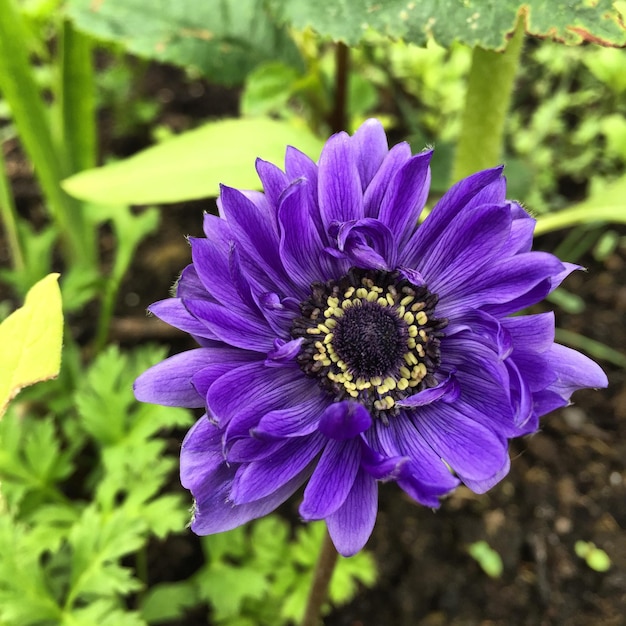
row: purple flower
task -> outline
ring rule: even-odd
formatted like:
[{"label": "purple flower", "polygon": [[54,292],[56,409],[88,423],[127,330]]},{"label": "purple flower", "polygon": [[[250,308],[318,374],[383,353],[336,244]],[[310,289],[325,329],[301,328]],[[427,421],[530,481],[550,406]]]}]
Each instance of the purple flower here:
[{"label": "purple flower", "polygon": [[342,132],[328,139],[317,165],[295,148],[287,148],[284,170],[259,159],[256,166],[265,193],[221,187],[220,216],[204,215],[205,238],[190,238],[193,263],[182,272],[175,297],[155,303],[149,309],[163,320],[193,335],[201,347],[169,358],[137,378],[134,391],[139,400],[172,406],[206,407],[206,413],[187,434],[181,451],[181,481],[196,499],[191,528],[200,535],[224,531],[271,512],[305,483],[300,513],[304,520],[324,519],[339,553],[356,554],[368,540],[376,520],[378,483],[393,480],[416,501],[433,508],[461,482],[477,493],[484,493],[508,473],[507,439],[536,431],[540,415],[567,404],[574,389],[607,386],[606,376],[596,364],[578,352],[554,343],[553,313],[511,316],[548,295],[575,267],[545,252],[531,252],[534,221],[518,203],[507,201],[502,167],[482,171],[456,184],[442,197],[422,225],[417,224],[429,191],[431,150],[413,156],[406,142],[389,149],[381,123],[370,119],[351,137]]}]

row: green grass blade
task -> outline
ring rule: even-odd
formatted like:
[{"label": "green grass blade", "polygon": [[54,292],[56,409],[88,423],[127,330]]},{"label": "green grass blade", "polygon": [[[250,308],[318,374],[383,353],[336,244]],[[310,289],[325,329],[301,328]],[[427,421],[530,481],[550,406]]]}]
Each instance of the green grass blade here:
[{"label": "green grass blade", "polygon": [[96,129],[95,120],[96,106],[93,63],[92,58],[93,45],[90,37],[76,30],[69,20],[64,20],[62,28],[60,63],[61,76],[59,94],[62,134],[67,163],[72,174],[96,166]]},{"label": "green grass blade", "polygon": [[603,360],[626,369],[626,355],[600,342],[570,331],[560,329],[556,329],[556,340],[571,347],[580,349],[595,359]]},{"label": "green grass blade", "polygon": [[9,183],[6,172],[4,157],[1,143],[0,146],[0,215],[3,225],[13,267],[15,270],[20,271],[24,268],[24,256],[17,227],[17,214],[13,196]]},{"label": "green grass blade", "polygon": [[83,260],[93,257],[93,252],[86,243],[82,215],[79,210],[79,205],[65,194],[59,183],[64,176],[62,161],[54,145],[46,109],[33,75],[24,43],[27,39],[23,18],[13,0],[0,0],[0,87],[0,91],[8,104],[22,144],[33,165],[50,211],[66,241],[70,259]]}]

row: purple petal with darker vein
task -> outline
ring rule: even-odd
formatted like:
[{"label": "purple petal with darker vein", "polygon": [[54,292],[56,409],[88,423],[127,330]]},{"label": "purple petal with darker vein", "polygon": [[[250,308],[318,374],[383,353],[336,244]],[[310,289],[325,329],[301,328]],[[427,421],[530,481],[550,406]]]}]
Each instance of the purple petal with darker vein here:
[{"label": "purple petal with darker vein", "polygon": [[460,390],[458,382],[453,375],[450,375],[434,387],[425,389],[397,402],[396,405],[403,408],[409,408],[427,405],[440,400],[444,402],[454,402],[460,396]]},{"label": "purple petal with darker vein", "polygon": [[326,519],[329,534],[337,550],[342,556],[347,557],[354,555],[364,547],[372,533],[376,521],[378,493],[376,481],[365,472],[361,470],[356,477],[352,488],[341,507]]},{"label": "purple petal with darker vein", "polygon": [[342,132],[331,137],[326,143],[319,160],[318,186],[319,192],[319,206],[323,224],[326,229],[335,221],[341,222],[363,218],[363,202],[361,184],[354,154],[350,142],[349,136]]},{"label": "purple petal with darker vein", "polygon": [[329,440],[325,447],[323,452],[304,491],[304,497],[299,509],[300,515],[306,520],[316,520],[325,518],[333,513],[343,504],[353,485],[360,465],[361,455],[361,441],[358,439],[342,440]]},{"label": "purple petal with darker vein", "polygon": [[485,493],[499,482],[509,473],[510,467],[510,459],[507,454],[502,467],[498,472],[488,479],[484,480],[473,480],[466,478],[463,481],[465,485],[475,493],[479,494],[483,494]]},{"label": "purple petal with darker vein", "polygon": [[323,439],[318,433],[301,439],[291,439],[271,456],[265,460],[255,461],[241,466],[237,472],[232,489],[232,500],[239,503],[252,502],[263,498],[275,491],[280,489],[296,476],[310,473],[310,467],[311,463],[319,453],[323,445]]},{"label": "purple petal with darker vein", "polygon": [[411,267],[416,267],[448,228],[454,217],[462,211],[468,212],[477,206],[498,204],[505,201],[506,186],[501,167],[482,171],[458,182],[439,200],[427,218],[410,239],[400,257],[401,264]]},{"label": "purple petal with darker vein", "polygon": [[189,312],[206,326],[215,337],[235,347],[265,353],[272,349],[274,336],[270,332],[264,320],[259,320],[241,309],[232,310],[220,305],[202,300],[183,299],[183,303]]},{"label": "purple petal with darker vein", "polygon": [[336,233],[338,249],[346,255],[352,265],[368,269],[391,270],[396,266],[397,247],[392,233],[386,226],[377,220],[370,218],[334,224],[330,228],[331,233]]},{"label": "purple petal with darker vein", "polygon": [[279,199],[283,191],[289,186],[289,180],[286,174],[275,165],[257,157],[256,164],[256,171],[262,183],[264,192],[270,206],[278,207]]},{"label": "purple petal with darker vein", "polygon": [[471,480],[485,480],[491,478],[502,468],[507,451],[506,440],[476,421],[469,419],[452,405],[439,403],[434,407],[427,405],[422,407],[419,413],[412,416],[415,426],[432,449],[452,467],[462,480],[466,477]]},{"label": "purple petal with darker vein", "polygon": [[382,163],[365,192],[363,200],[364,206],[364,217],[378,218],[382,201],[391,181],[400,167],[411,158],[411,150],[409,145],[403,142],[394,146],[385,157]]},{"label": "purple petal with darker vein", "polygon": [[198,394],[191,382],[193,374],[211,361],[212,349],[208,348],[199,348],[172,356],[152,367],[138,377],[133,385],[135,396],[139,401],[170,406],[193,408],[204,406],[204,398]]},{"label": "purple petal with darker vein", "polygon": [[399,246],[403,246],[407,242],[417,225],[419,217],[427,199],[430,185],[430,169],[429,164],[434,151],[428,150],[412,157],[395,173],[382,199],[378,219],[390,229]]},{"label": "purple petal with darker vein", "polygon": [[356,160],[363,192],[367,188],[380,166],[388,151],[387,137],[381,123],[377,120],[371,119],[363,123],[355,132],[352,138],[352,142]]},{"label": "purple petal with darker vein", "polygon": [[320,417],[319,428],[320,432],[331,439],[340,440],[352,439],[369,428],[372,422],[372,418],[366,408],[359,403],[348,401],[334,403],[329,405]]},{"label": "purple petal with darker vein", "polygon": [[557,376],[557,381],[550,385],[549,389],[561,395],[564,399],[568,399],[575,390],[583,387],[596,388],[603,388],[608,386],[608,379],[602,369],[593,361],[584,355],[574,350],[559,344],[554,344],[548,352],[547,357]]},{"label": "purple petal with darker vein", "polygon": [[270,438],[279,438],[301,436],[307,435],[318,429],[320,417],[328,405],[329,399],[317,391],[316,397],[306,401],[287,408],[271,411],[263,416],[253,433],[256,436]]},{"label": "purple petal with darker vein", "polygon": [[217,337],[209,328],[190,313],[183,304],[182,299],[178,298],[171,298],[156,302],[149,306],[148,310],[163,321],[172,326],[190,334],[211,339],[217,339]]}]

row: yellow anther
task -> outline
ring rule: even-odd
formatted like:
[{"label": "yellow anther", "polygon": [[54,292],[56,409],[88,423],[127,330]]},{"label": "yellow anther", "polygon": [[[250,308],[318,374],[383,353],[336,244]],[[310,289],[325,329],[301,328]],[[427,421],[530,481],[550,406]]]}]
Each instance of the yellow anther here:
[{"label": "yellow anther", "polygon": [[337,363],[338,367],[342,370],[344,371],[348,368],[347,367],[346,363],[341,360],[338,360]]},{"label": "yellow anther", "polygon": [[414,297],[411,295],[407,296],[406,296],[400,300],[400,304],[405,307],[407,306],[413,301]]},{"label": "yellow anther", "polygon": [[326,344],[330,343],[332,340],[334,335],[332,334],[334,333],[328,333],[324,338],[323,343]]},{"label": "yellow anther", "polygon": [[388,303],[386,299],[387,298],[379,297],[377,300],[377,304],[381,306],[382,307],[386,307]]},{"label": "yellow anther", "polygon": [[408,327],[408,335],[413,338],[417,336],[418,334],[418,328],[414,325],[412,325]]},{"label": "yellow anther", "polygon": [[410,365],[417,365],[418,361],[418,360],[414,353],[410,352],[408,352],[403,355],[404,360]]},{"label": "yellow anther", "polygon": [[329,307],[329,308],[333,309],[339,305],[339,300],[338,298],[329,296],[327,299],[327,303]]},{"label": "yellow anther", "polygon": [[371,385],[372,385],[376,387],[382,384],[382,378],[379,376],[375,376],[370,379]]},{"label": "yellow anther", "polygon": [[415,320],[415,316],[410,312],[406,312],[403,316],[404,321],[408,324],[411,325]]},{"label": "yellow anther", "polygon": [[374,302],[377,300],[378,296],[377,292],[373,290],[372,290],[368,292],[366,298],[369,302]]},{"label": "yellow anther", "polygon": [[381,386],[376,387],[376,391],[380,394],[385,394],[390,390],[385,384],[379,385]]},{"label": "yellow anther", "polygon": [[406,378],[401,378],[397,383],[397,389],[402,390],[404,390],[408,388],[409,384],[409,380]]},{"label": "yellow anther", "polygon": [[421,302],[417,302],[419,303],[416,303],[411,306],[411,310],[414,312],[417,312],[423,310],[425,307],[425,303]]},{"label": "yellow anther", "polygon": [[403,378],[410,378],[410,371],[407,367],[403,366],[402,365],[399,369],[399,372]]},{"label": "yellow anther", "polygon": [[318,324],[317,328],[322,332],[325,333],[329,333],[330,331],[330,329],[324,324]]},{"label": "yellow anther", "polygon": [[419,331],[419,335],[422,340],[425,341],[427,340],[427,336],[426,332],[422,329],[420,330]]},{"label": "yellow anther", "polygon": [[384,381],[385,386],[390,390],[392,390],[396,388],[396,381],[395,379],[391,377],[387,377]]},{"label": "yellow anther", "polygon": [[325,326],[329,328],[330,329],[332,329],[336,327],[337,323],[336,319],[329,319],[325,322]]},{"label": "yellow anther", "polygon": [[352,296],[355,292],[355,288],[351,286],[344,292],[344,298],[351,298]]},{"label": "yellow anther", "polygon": [[414,346],[414,347],[416,351],[420,357],[424,357],[425,355],[424,349],[421,343]]},{"label": "yellow anther", "polygon": [[370,288],[374,291],[379,294],[383,293],[384,289],[376,285],[374,285]]},{"label": "yellow anther", "polygon": [[331,360],[327,358],[325,358],[321,360],[322,365],[326,366],[327,367],[331,365]]},{"label": "yellow anther", "polygon": [[354,398],[358,398],[359,394],[359,392],[355,390],[349,390],[348,392],[350,396]]},{"label": "yellow anther", "polygon": [[407,345],[410,349],[414,349],[416,346],[416,342],[415,338],[411,337],[409,337],[409,338],[407,341]]},{"label": "yellow anther", "polygon": [[378,400],[374,402],[374,407],[379,410],[383,410],[385,408],[385,404],[382,401]]},{"label": "yellow anther", "polygon": [[395,404],[395,400],[390,396],[385,396],[387,397],[383,398],[383,402],[385,403],[387,409],[391,409]]},{"label": "yellow anther", "polygon": [[341,318],[344,314],[344,310],[341,308],[338,307],[334,309],[333,312],[334,317],[339,318]]},{"label": "yellow anther", "polygon": [[427,314],[423,311],[419,311],[415,317],[415,318],[420,325],[424,325],[427,323],[428,319]]},{"label": "yellow anther", "polygon": [[400,306],[396,308],[396,312],[399,317],[401,318],[404,316],[405,312],[405,308],[404,306]]},{"label": "yellow anther", "polygon": [[367,289],[361,287],[356,290],[356,295],[357,297],[362,299],[367,297]]},{"label": "yellow anther", "polygon": [[387,293],[386,296],[386,301],[389,306],[393,306],[395,303],[394,297],[389,293]]},{"label": "yellow anther", "polygon": [[408,382],[410,388],[411,387],[415,387],[419,385],[421,381],[413,379]]},{"label": "yellow anther", "polygon": [[308,333],[306,334],[320,334],[323,332],[318,328],[320,327],[315,327],[313,328],[307,328],[306,332]]}]

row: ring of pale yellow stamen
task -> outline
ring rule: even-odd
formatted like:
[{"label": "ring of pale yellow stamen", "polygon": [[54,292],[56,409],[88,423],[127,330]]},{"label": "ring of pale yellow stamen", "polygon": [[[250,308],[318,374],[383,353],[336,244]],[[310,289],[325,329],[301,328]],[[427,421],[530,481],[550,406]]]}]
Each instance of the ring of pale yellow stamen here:
[{"label": "ring of pale yellow stamen", "polygon": [[[429,319],[424,310],[425,303],[416,299],[410,288],[406,287],[399,292],[392,284],[384,288],[376,285],[370,278],[365,277],[361,279],[362,286],[358,287],[351,286],[344,291],[342,300],[332,295],[327,297],[323,318],[317,325],[306,330],[308,334],[319,335],[320,339],[313,344],[318,351],[311,357],[325,367],[335,366],[325,374],[329,380],[343,387],[349,396],[356,399],[361,393],[376,394],[377,398],[373,403],[374,408],[380,411],[392,409],[395,405],[395,398],[388,392],[396,390],[403,391],[417,387],[428,373],[423,359],[425,355],[424,346],[429,337],[424,327]],[[366,302],[373,303],[392,312],[398,320],[406,325],[406,351],[402,356],[404,362],[393,375],[355,378],[348,364],[343,361],[337,353],[333,344],[333,331],[348,308],[362,305]]]}]

